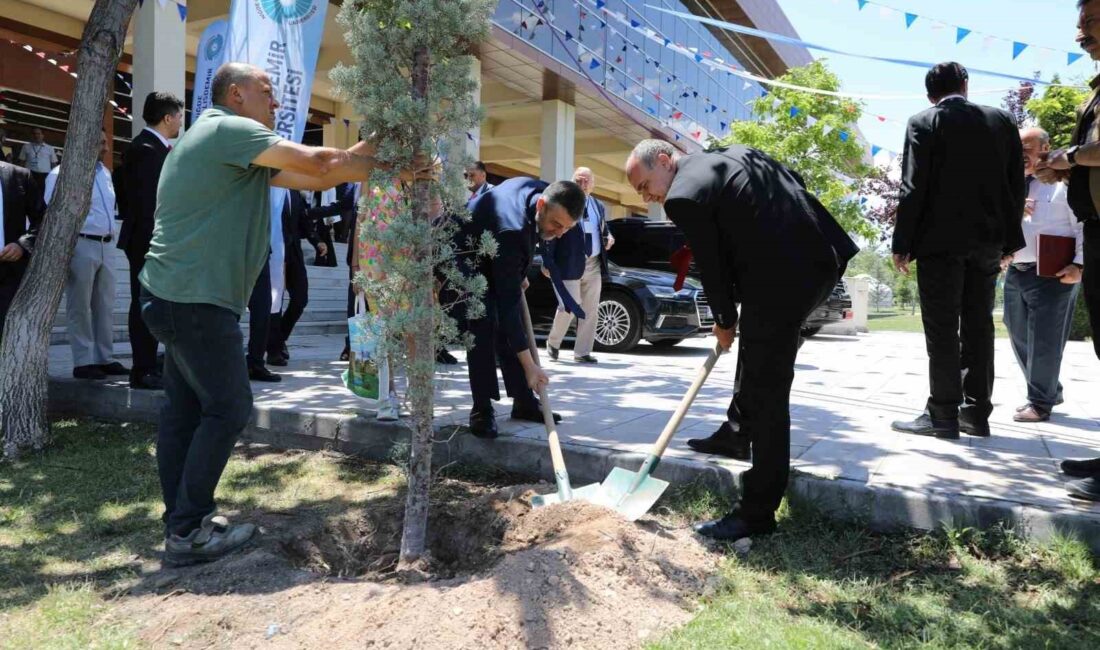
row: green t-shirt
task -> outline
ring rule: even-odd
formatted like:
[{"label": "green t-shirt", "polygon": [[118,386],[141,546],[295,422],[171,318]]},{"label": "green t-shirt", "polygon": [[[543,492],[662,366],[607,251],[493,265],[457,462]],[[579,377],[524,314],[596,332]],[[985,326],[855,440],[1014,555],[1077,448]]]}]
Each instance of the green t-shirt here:
[{"label": "green t-shirt", "polygon": [[257,121],[237,115],[225,107],[215,106],[206,110],[167,156],[158,186],[154,233],[139,282],[156,296],[172,302],[213,304],[243,314],[257,278],[267,258],[270,245],[270,182],[275,170],[252,165],[251,160],[283,138]]}]

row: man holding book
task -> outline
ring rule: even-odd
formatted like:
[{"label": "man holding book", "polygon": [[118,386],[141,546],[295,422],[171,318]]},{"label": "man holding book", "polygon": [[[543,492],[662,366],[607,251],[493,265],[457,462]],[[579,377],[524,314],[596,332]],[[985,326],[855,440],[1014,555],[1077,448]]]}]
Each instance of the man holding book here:
[{"label": "man holding book", "polygon": [[1015,254],[1007,269],[1004,291],[1004,321],[1011,338],[1012,347],[1027,384],[1028,402],[1017,409],[1013,419],[1018,422],[1039,422],[1048,420],[1055,405],[1062,403],[1062,387],[1059,380],[1061,361],[1069,334],[1076,300],[1080,287],[1083,257],[1083,226],[1075,217],[1068,203],[1066,184],[1057,181],[1045,183],[1034,177],[1035,166],[1050,149],[1050,136],[1041,128],[1028,128],[1020,132],[1029,185],[1022,225],[1026,246]]}]

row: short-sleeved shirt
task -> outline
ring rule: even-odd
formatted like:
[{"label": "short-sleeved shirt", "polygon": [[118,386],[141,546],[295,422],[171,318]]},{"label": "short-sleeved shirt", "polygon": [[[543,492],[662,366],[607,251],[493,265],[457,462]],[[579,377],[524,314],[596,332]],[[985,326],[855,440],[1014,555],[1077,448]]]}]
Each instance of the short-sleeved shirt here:
[{"label": "short-sleeved shirt", "polygon": [[267,258],[270,244],[270,182],[275,170],[250,164],[257,155],[283,139],[256,120],[236,115],[226,107],[214,106],[206,111],[184,135],[166,158],[158,187],[154,232],[140,281],[155,296],[172,302],[213,304],[243,315],[255,282]]},{"label": "short-sleeved shirt", "polygon": [[24,163],[29,170],[36,173],[48,173],[57,162],[57,157],[55,149],[50,144],[29,142],[23,145],[20,155],[20,162]]}]

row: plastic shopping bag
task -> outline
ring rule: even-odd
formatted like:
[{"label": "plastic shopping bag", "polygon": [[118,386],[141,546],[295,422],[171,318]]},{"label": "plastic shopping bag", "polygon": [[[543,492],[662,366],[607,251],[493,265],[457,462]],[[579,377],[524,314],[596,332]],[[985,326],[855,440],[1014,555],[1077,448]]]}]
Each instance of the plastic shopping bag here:
[{"label": "plastic shopping bag", "polygon": [[349,359],[349,367],[342,375],[345,386],[358,396],[376,400],[388,396],[389,376],[389,366],[378,350],[378,344],[382,336],[382,320],[366,310],[366,305],[362,294],[356,296],[355,307],[355,315],[348,320],[350,354]]}]

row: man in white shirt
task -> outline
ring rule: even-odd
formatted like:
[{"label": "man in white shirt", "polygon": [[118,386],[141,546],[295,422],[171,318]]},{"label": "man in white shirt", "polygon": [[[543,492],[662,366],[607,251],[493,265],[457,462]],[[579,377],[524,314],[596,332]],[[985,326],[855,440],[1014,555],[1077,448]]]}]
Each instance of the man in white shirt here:
[{"label": "man in white shirt", "polygon": [[43,130],[35,127],[32,131],[32,141],[23,145],[17,162],[32,173],[40,188],[44,188],[46,177],[53,167],[57,165],[58,159],[55,149],[45,142]]},{"label": "man in white shirt", "polygon": [[[1015,254],[1007,270],[1004,292],[1004,321],[1010,334],[1013,350],[1027,382],[1028,403],[1018,408],[1013,420],[1020,422],[1041,422],[1049,419],[1054,406],[1062,402],[1062,387],[1059,381],[1060,364],[1069,334],[1080,283],[1083,258],[1083,226],[1075,217],[1067,201],[1067,186],[1061,182],[1046,184],[1033,177],[1036,163],[1050,150],[1050,136],[1039,127],[1021,131],[1026,173],[1030,178],[1023,225],[1026,247]],[[1036,267],[1037,239],[1040,234],[1067,236],[1076,238],[1076,252],[1073,261],[1053,278],[1039,276]]]},{"label": "man in white shirt", "polygon": [[[71,262],[66,286],[68,330],[74,365],[73,376],[82,379],[102,379],[109,375],[129,375],[129,370],[113,359],[113,309],[116,291],[116,278],[110,262],[110,244],[113,239],[113,224],[116,200],[110,173],[101,160],[109,154],[106,131],[101,133],[101,149],[94,176],[89,212],[81,229]],[[52,200],[60,168],[51,171],[46,178],[45,197],[47,204]]]}]

